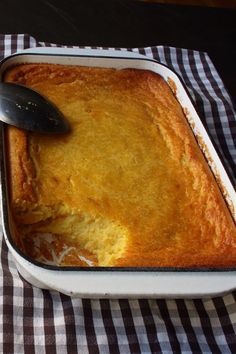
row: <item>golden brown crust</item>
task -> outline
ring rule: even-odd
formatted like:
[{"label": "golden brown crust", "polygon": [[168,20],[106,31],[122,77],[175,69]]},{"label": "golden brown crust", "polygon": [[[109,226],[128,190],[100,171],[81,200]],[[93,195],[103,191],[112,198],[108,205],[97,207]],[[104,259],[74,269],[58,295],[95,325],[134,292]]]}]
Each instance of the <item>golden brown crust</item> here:
[{"label": "golden brown crust", "polygon": [[34,193],[32,186],[32,180],[34,177],[34,168],[28,152],[27,135],[26,133],[14,127],[10,127],[12,128],[7,130],[6,138],[9,161],[10,169],[9,167],[10,179],[12,186],[11,190],[12,196],[12,200],[16,201],[20,199],[28,201],[33,202],[35,198]]},{"label": "golden brown crust", "polygon": [[[160,76],[148,71],[131,69],[121,70],[40,64],[25,64],[13,68],[6,73],[5,80],[22,83],[35,89],[47,96],[58,106],[70,122],[72,130],[70,134],[58,137],[48,137],[35,134],[27,134],[17,129],[9,128],[9,154],[13,212],[16,222],[21,229],[25,238],[26,249],[29,254],[33,242],[39,239],[39,234],[52,234],[55,239],[43,242],[56,248],[58,257],[67,245],[70,249],[60,264],[78,264],[88,257],[94,265],[137,266],[212,267],[236,266],[236,232],[234,223],[212,174],[201,152],[189,127],[182,110],[168,86]],[[82,256],[79,261],[78,254]]]}]

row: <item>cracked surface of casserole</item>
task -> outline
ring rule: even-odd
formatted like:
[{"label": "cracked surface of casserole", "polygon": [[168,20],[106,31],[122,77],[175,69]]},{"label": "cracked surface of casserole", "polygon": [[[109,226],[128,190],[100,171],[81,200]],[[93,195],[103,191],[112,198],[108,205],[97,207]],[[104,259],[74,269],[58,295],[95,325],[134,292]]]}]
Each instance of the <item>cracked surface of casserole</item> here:
[{"label": "cracked surface of casserole", "polygon": [[211,172],[193,136],[180,106],[169,87],[159,75],[146,71],[131,69],[122,70],[41,64],[22,64],[7,70],[4,81],[20,83],[36,89],[56,104],[68,120],[72,129],[69,134],[57,136],[48,136],[25,132],[13,127],[7,129],[7,138],[9,161],[10,199],[15,228],[15,241],[24,252],[39,261],[61,265],[97,266],[131,266],[220,267],[236,265],[236,232],[234,223]]}]

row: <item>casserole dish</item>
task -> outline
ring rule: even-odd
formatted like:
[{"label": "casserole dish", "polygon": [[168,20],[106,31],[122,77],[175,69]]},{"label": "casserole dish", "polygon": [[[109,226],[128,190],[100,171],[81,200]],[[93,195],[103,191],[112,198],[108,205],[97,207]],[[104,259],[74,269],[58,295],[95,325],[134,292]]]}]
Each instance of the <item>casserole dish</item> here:
[{"label": "casserole dish", "polygon": [[[17,248],[13,241],[11,228],[10,215],[9,211],[6,212],[7,199],[6,186],[6,177],[2,182],[3,190],[3,212],[5,235],[7,242],[13,246],[21,274],[36,285],[40,285],[41,278],[35,275],[40,271],[43,275],[44,270],[46,271],[41,286],[49,287],[67,293],[78,295],[88,294],[85,296],[104,296],[104,294],[120,296],[152,296],[171,294],[170,289],[163,294],[163,288],[158,294],[157,287],[161,289],[161,284],[153,281],[157,277],[164,279],[162,272],[165,271],[167,276],[173,274],[182,275],[183,280],[183,271],[191,271],[188,267],[180,272],[173,268],[124,268],[120,269],[116,268],[88,269],[70,268],[64,269],[46,266],[32,261],[23,255]],[[104,67],[120,68],[129,68],[144,69],[158,73],[175,88],[177,98],[187,114],[189,122],[192,127],[202,149],[210,162],[212,169],[217,177],[229,207],[233,211],[233,205],[235,195],[231,184],[204,130],[198,117],[180,81],[176,75],[166,67],[155,62],[129,53],[123,53],[119,52],[119,58],[114,57],[114,52],[98,52],[92,51],[87,55],[82,51],[74,51],[72,50],[69,55],[63,51],[64,55],[37,55],[23,54],[14,56],[3,62],[2,69],[3,72],[10,66],[21,63],[50,63],[57,64]],[[96,289],[91,290],[87,293],[86,288],[94,284],[95,279],[102,283],[103,293],[100,287],[96,285]],[[145,279],[147,286],[145,290],[139,289],[140,279]],[[27,267],[18,262],[20,256],[27,262]],[[60,285],[56,285],[55,282],[59,284],[68,284],[68,288],[61,288]],[[189,275],[197,274],[197,269],[193,269]],[[33,270],[30,277],[26,274],[29,269]],[[179,295],[175,288],[173,296]],[[68,280],[64,282],[60,281],[60,277]],[[113,283],[119,284],[117,289]],[[53,52],[60,53],[60,49]],[[177,277],[179,283],[181,277]],[[73,278],[76,279],[69,284]],[[85,279],[83,283],[79,281]],[[112,279],[116,279],[114,283]],[[200,272],[201,276],[204,274]]]}]

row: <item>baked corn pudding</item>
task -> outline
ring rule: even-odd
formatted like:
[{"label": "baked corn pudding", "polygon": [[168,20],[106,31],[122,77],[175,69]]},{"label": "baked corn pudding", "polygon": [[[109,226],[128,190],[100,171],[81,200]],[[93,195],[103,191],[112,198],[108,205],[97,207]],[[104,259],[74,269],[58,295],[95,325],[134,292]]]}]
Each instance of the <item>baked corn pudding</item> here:
[{"label": "baked corn pudding", "polygon": [[168,85],[159,75],[145,70],[127,69],[119,70],[115,69],[44,64],[21,64],[9,69],[5,75],[5,81],[18,83],[31,87],[50,99],[61,111],[69,122],[71,131],[64,135],[49,136],[28,132],[12,127],[7,128],[8,165],[10,193],[10,206],[14,223],[14,237],[17,245],[27,256],[44,263],[65,266],[164,267],[227,267],[236,265],[236,232],[235,225],[215,180],[189,127],[182,109]]}]

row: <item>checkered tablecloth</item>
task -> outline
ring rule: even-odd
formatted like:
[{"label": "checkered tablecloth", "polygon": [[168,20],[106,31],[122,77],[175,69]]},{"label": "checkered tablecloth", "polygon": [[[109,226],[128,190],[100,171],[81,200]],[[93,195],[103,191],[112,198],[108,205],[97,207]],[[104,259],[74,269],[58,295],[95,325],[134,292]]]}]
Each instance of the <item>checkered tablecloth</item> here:
[{"label": "checkered tablecloth", "polygon": [[[123,354],[134,353],[184,353],[236,353],[236,291],[223,297],[187,300],[150,299],[131,300],[133,299],[108,300],[73,299],[57,292],[42,290],[31,286],[20,277],[13,260],[7,249],[5,242],[1,240],[0,252],[0,353],[7,354],[36,353],[63,354],[67,353],[96,354],[119,353]],[[128,49],[149,56],[167,65],[181,75],[197,107],[200,116],[208,132],[212,139],[232,181],[236,185],[236,117],[228,94],[210,59],[207,54],[191,50],[159,46],[155,47]],[[0,35],[0,58],[29,47],[42,46],[55,46],[51,44],[39,42],[27,35]],[[127,50],[127,48],[117,48],[117,50]]]}]

